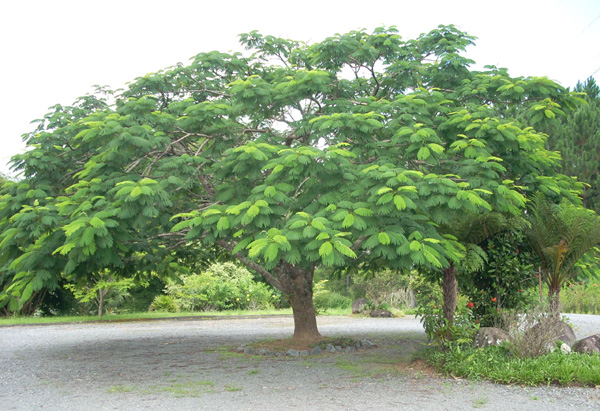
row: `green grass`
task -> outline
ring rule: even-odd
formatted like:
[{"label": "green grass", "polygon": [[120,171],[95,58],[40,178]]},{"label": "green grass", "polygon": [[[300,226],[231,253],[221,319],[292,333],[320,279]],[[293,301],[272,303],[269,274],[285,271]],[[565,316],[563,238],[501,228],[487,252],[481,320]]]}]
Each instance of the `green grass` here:
[{"label": "green grass", "polygon": [[107,391],[109,393],[121,393],[130,392],[134,390],[134,388],[133,387],[125,386],[112,386],[114,387],[110,387]]},{"label": "green grass", "polygon": [[572,385],[595,386],[600,385],[600,354],[593,355],[574,353],[567,355],[557,352],[534,358],[515,358],[502,347],[490,347],[483,349],[469,348],[444,352],[426,350],[420,354],[426,361],[441,371],[456,377],[465,377],[471,379],[483,379],[498,383],[511,384],[518,384],[532,386],[555,384],[566,386]]},{"label": "green grass", "polygon": [[75,316],[31,317],[17,316],[0,318],[0,325],[36,324],[59,323],[66,322],[70,323],[91,322],[113,322],[133,320],[140,320],[162,318],[193,317],[212,317],[216,316],[223,317],[247,315],[273,315],[292,314],[291,309],[274,310],[257,310],[253,311],[247,310],[240,310],[201,312],[180,312],[176,313],[160,312],[148,312],[104,315],[101,319],[96,316]]}]

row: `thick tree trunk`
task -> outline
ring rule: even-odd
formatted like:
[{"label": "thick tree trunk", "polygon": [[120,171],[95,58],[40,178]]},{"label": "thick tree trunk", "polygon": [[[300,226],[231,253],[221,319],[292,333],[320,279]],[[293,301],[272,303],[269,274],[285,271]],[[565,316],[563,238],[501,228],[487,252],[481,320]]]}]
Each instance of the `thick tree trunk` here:
[{"label": "thick tree trunk", "polygon": [[307,270],[285,263],[277,268],[277,274],[282,290],[288,297],[292,306],[294,321],[294,331],[293,340],[314,341],[323,339],[317,328],[316,315],[316,311],[313,302],[313,285],[314,269]]},{"label": "thick tree trunk", "polygon": [[455,266],[451,265],[451,266],[443,270],[443,282],[442,286],[443,292],[443,315],[446,320],[448,326],[453,325],[455,312],[457,301],[457,283]]}]

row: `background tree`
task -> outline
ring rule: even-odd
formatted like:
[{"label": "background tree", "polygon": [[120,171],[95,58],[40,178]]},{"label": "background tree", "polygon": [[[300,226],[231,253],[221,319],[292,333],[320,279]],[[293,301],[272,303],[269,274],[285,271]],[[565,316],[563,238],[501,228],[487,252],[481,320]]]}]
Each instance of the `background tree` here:
[{"label": "background tree", "polygon": [[575,91],[586,93],[588,104],[582,105],[561,119],[560,123],[547,130],[549,135],[548,144],[549,149],[560,151],[562,157],[561,164],[563,173],[570,176],[574,176],[586,184],[581,195],[584,207],[600,212],[600,89],[591,76],[586,82],[577,84]]},{"label": "background tree", "polygon": [[577,263],[587,252],[595,253],[600,242],[600,218],[593,211],[564,202],[559,205],[550,202],[543,196],[539,195],[534,198],[533,204],[529,211],[528,215],[531,226],[527,233],[531,245],[540,260],[540,268],[543,280],[548,286],[549,292],[550,308],[557,317],[560,312],[560,291],[563,285],[576,275],[578,270]]},{"label": "background tree", "polygon": [[[415,39],[403,40],[393,27],[337,35],[314,45],[252,33],[240,35],[241,41],[253,54],[200,53],[188,64],[138,78],[109,105],[104,95],[87,96],[72,107],[57,106],[26,139],[31,151],[15,158],[15,168],[22,171],[26,181],[6,186],[0,205],[2,283],[1,302],[16,310],[36,291],[55,285],[59,278],[91,275],[107,269],[121,277],[142,276],[167,269],[181,254],[190,255],[198,248],[220,246],[287,296],[294,311],[295,339],[319,339],[313,302],[313,277],[317,266],[386,265],[394,269],[416,268],[439,272],[461,261],[465,247],[440,226],[490,212],[520,214],[528,193],[539,191],[576,200],[577,186],[568,178],[556,173],[560,157],[544,148],[546,138],[527,123],[542,123],[577,105],[578,97],[546,78],[511,78],[505,69],[469,70],[470,61],[459,55],[474,39],[452,26],[442,26]],[[526,120],[518,121],[505,114],[514,106],[526,108]]]}]

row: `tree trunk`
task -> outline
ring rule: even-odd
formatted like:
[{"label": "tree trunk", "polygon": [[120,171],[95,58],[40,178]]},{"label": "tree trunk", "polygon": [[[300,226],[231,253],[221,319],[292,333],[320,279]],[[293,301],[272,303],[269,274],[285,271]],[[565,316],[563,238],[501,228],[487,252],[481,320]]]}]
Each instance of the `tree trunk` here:
[{"label": "tree trunk", "polygon": [[313,302],[313,285],[314,269],[307,270],[284,263],[276,269],[277,274],[282,290],[289,299],[292,307],[294,320],[294,330],[293,339],[304,341],[317,341],[323,338],[317,329],[316,312]]},{"label": "tree trunk", "polygon": [[551,315],[558,319],[560,316],[561,307],[560,306],[560,293],[561,287],[551,284],[549,287],[549,308]]},{"label": "tree trunk", "polygon": [[98,309],[98,317],[101,318],[103,314],[103,307],[104,297],[106,293],[107,292],[103,289],[98,289],[98,305],[97,303]]},{"label": "tree trunk", "polygon": [[455,312],[457,301],[457,286],[456,271],[454,266],[452,263],[449,267],[443,270],[443,315],[446,320],[448,326],[453,325]]}]

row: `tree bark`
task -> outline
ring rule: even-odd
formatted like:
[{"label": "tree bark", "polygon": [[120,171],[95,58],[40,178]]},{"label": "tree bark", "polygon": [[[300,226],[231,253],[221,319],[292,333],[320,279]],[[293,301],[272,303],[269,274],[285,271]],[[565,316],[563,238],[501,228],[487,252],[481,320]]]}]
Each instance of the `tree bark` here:
[{"label": "tree bark", "polygon": [[560,313],[561,309],[560,304],[560,293],[561,287],[551,284],[549,287],[549,309],[551,314],[557,319],[560,317]]},{"label": "tree bark", "polygon": [[443,282],[442,286],[443,292],[443,315],[446,320],[448,326],[452,326],[454,322],[454,318],[457,301],[457,287],[456,270],[453,264],[449,267],[443,270]]},{"label": "tree bark", "polygon": [[320,340],[322,337],[318,330],[316,319],[316,311],[313,302],[313,285],[314,269],[303,269],[286,263],[284,263],[275,269],[282,291],[289,299],[293,310],[294,326],[293,340],[312,342]]}]

